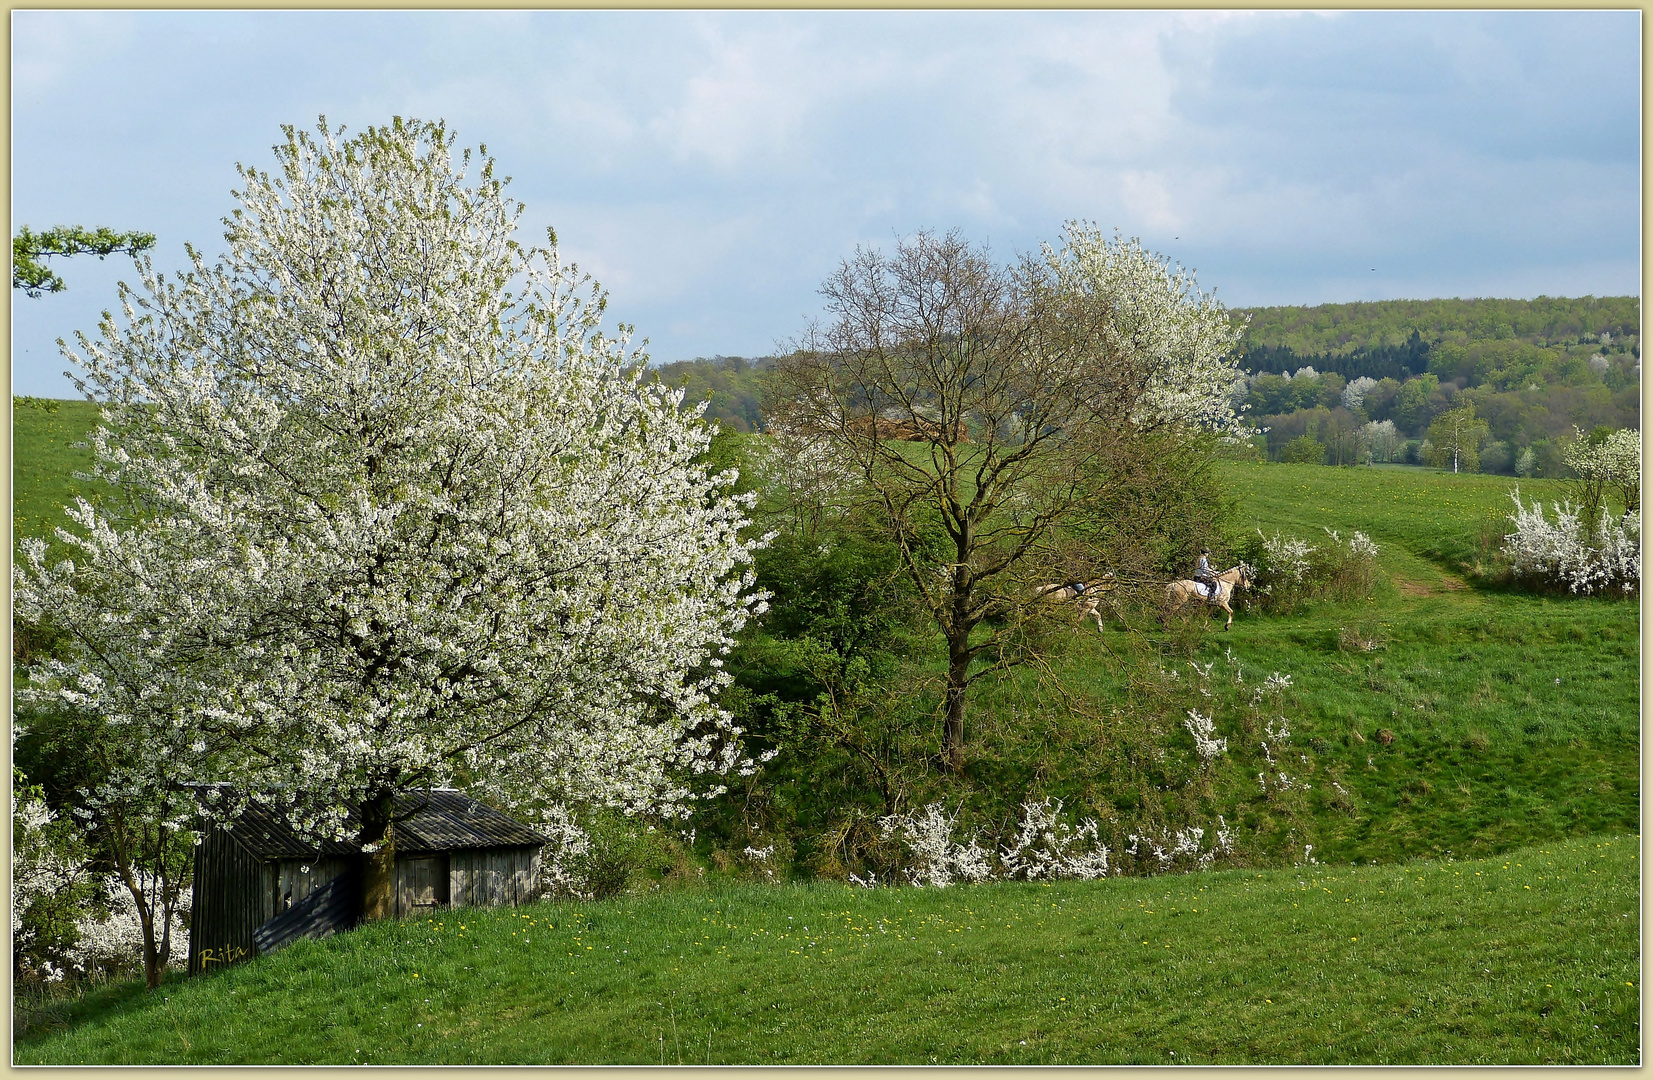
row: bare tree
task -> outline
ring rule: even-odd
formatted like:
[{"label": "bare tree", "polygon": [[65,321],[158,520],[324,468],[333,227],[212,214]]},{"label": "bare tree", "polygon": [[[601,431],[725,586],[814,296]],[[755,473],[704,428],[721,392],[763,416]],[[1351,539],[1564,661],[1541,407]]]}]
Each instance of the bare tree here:
[{"label": "bare tree", "polygon": [[1189,274],[1129,242],[1076,223],[1062,240],[1005,268],[956,234],[918,233],[890,255],[860,250],[823,285],[828,314],[777,367],[773,414],[785,431],[827,448],[856,480],[853,494],[886,515],[923,604],[947,642],[943,743],[948,768],[962,770],[967,689],[1000,664],[1009,629],[1039,609],[1032,585],[1049,573],[1081,581],[1097,572],[1063,529],[1151,435],[1235,425],[1228,394],[1235,372],[1225,359],[1240,333],[1214,299],[1197,291]]}]

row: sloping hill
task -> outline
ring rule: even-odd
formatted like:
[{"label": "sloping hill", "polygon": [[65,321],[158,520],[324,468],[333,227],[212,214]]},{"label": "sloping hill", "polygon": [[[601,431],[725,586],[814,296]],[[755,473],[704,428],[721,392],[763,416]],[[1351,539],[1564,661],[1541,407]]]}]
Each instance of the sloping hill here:
[{"label": "sloping hill", "polygon": [[553,904],[380,924],[146,993],[129,986],[104,990],[16,1040],[16,1064],[914,1064],[1293,1063],[1636,1064],[1639,1059],[1638,881],[1637,838],[1621,835],[1528,848],[1499,859],[1339,869],[1325,866],[1054,884],[1003,884],[938,890],[746,886],[671,892],[590,904]]}]

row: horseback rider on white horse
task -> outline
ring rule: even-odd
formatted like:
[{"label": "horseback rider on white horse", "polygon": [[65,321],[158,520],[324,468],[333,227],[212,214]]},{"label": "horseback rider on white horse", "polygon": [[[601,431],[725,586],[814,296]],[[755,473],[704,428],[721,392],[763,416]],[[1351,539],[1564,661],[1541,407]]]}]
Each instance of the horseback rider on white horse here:
[{"label": "horseback rider on white horse", "polygon": [[1218,586],[1216,573],[1210,563],[1210,549],[1202,546],[1194,572],[1194,579],[1208,591],[1200,599],[1210,601],[1216,599]]}]

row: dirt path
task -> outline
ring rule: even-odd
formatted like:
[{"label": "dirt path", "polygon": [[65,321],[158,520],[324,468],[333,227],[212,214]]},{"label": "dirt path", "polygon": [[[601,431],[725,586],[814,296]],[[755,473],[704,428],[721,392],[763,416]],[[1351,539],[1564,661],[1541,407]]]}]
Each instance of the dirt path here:
[{"label": "dirt path", "polygon": [[1414,599],[1432,596],[1438,591],[1445,592],[1456,592],[1468,589],[1468,585],[1463,579],[1451,574],[1442,572],[1439,581],[1432,585],[1414,580],[1395,577],[1390,579],[1404,598]]}]

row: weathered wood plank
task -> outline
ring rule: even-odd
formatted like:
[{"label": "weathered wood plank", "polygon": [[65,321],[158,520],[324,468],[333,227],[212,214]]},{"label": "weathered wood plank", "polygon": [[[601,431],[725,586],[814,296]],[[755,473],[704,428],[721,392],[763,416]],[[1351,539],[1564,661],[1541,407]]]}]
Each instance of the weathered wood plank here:
[{"label": "weathered wood plank", "polygon": [[469,906],[469,854],[464,852],[453,852],[449,858],[449,904],[455,908]]}]

